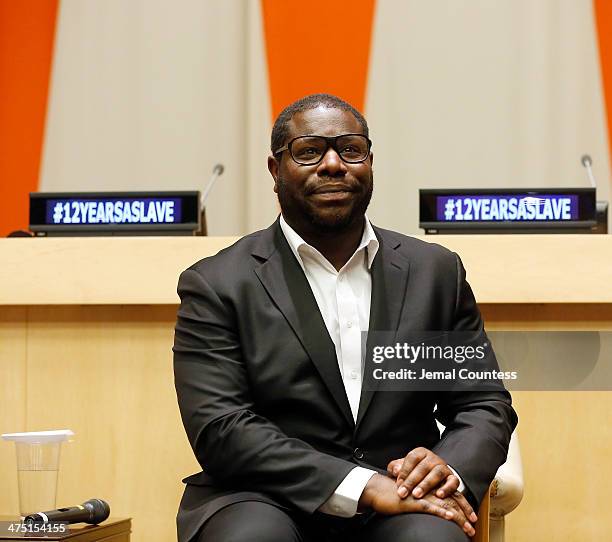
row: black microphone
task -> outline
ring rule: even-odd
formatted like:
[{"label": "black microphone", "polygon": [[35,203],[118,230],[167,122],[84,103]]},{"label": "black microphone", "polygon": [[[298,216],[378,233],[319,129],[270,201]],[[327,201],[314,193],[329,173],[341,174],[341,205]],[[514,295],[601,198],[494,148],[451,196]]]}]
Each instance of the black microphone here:
[{"label": "black microphone", "polygon": [[80,523],[81,522],[92,524],[96,524],[100,523],[108,518],[110,513],[110,508],[107,502],[101,499],[92,498],[81,505],[32,514],[25,517],[24,523],[35,523],[42,522],[46,523],[53,522]]}]

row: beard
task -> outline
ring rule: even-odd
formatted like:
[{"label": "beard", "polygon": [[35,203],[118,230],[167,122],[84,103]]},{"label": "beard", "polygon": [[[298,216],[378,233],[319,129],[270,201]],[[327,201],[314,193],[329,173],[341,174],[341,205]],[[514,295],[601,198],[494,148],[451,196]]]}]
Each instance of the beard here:
[{"label": "beard", "polygon": [[301,224],[319,234],[334,233],[339,233],[349,228],[356,223],[361,223],[371,200],[373,189],[373,177],[371,174],[369,186],[362,187],[362,191],[354,193],[355,197],[350,204],[336,207],[323,205],[319,206],[315,205],[301,193],[298,198],[285,179],[278,177],[277,184],[277,196],[284,217],[290,222]]}]

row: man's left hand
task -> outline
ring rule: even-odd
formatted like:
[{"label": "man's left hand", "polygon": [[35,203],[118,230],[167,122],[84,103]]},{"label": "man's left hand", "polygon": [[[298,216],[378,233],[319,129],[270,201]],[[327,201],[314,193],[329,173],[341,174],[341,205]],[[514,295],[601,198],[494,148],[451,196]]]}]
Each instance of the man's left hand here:
[{"label": "man's left hand", "polygon": [[409,452],[403,459],[397,459],[390,462],[387,467],[388,472],[395,477],[399,496],[404,498],[411,493],[416,498],[421,498],[435,488],[440,487],[436,492],[436,497],[443,498],[455,492],[459,486],[459,480],[452,472],[445,461],[433,452],[423,447],[418,447]]},{"label": "man's left hand", "polygon": [[457,492],[460,482],[450,469],[445,461],[430,450],[420,446],[409,452],[406,457],[391,461],[387,467],[388,472],[397,478],[398,495],[403,498],[410,494],[416,498],[421,498],[436,489],[435,493],[436,497],[443,499],[451,495],[458,503],[468,519],[476,516],[472,508],[462,494]]}]

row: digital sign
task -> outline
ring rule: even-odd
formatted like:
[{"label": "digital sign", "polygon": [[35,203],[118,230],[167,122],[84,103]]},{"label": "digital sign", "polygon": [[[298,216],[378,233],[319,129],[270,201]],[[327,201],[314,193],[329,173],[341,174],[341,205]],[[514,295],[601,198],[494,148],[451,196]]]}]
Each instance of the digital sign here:
[{"label": "digital sign", "polygon": [[193,234],[200,226],[200,193],[196,191],[158,192],[112,192],[90,193],[30,193],[30,229],[40,235],[95,235],[132,234],[140,235]]},{"label": "digital sign", "polygon": [[579,220],[578,195],[558,195],[546,194],[535,196],[519,196],[507,195],[462,195],[440,196],[436,197],[437,207],[437,221],[443,222],[448,221],[478,222],[501,221],[564,221]]},{"label": "digital sign", "polygon": [[145,198],[105,199],[50,199],[46,201],[46,224],[58,225],[63,224],[105,225],[118,224],[181,224],[182,201],[177,198]]},{"label": "digital sign", "polygon": [[423,189],[419,191],[420,205],[420,226],[428,233],[484,233],[503,230],[517,232],[584,232],[596,226],[596,197],[594,188],[518,189]]}]

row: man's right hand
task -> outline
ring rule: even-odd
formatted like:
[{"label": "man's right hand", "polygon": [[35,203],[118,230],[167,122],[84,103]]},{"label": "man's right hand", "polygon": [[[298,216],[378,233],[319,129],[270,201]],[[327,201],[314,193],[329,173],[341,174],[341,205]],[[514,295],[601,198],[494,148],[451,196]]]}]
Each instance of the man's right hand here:
[{"label": "man's right hand", "polygon": [[456,523],[470,538],[476,533],[473,527],[466,517],[462,509],[452,496],[441,499],[432,494],[428,494],[418,500],[410,495],[402,500],[398,495],[396,485],[393,479],[376,473],[369,480],[359,500],[359,509],[371,509],[378,513],[385,515],[395,515],[403,513],[425,513],[437,516]]}]

